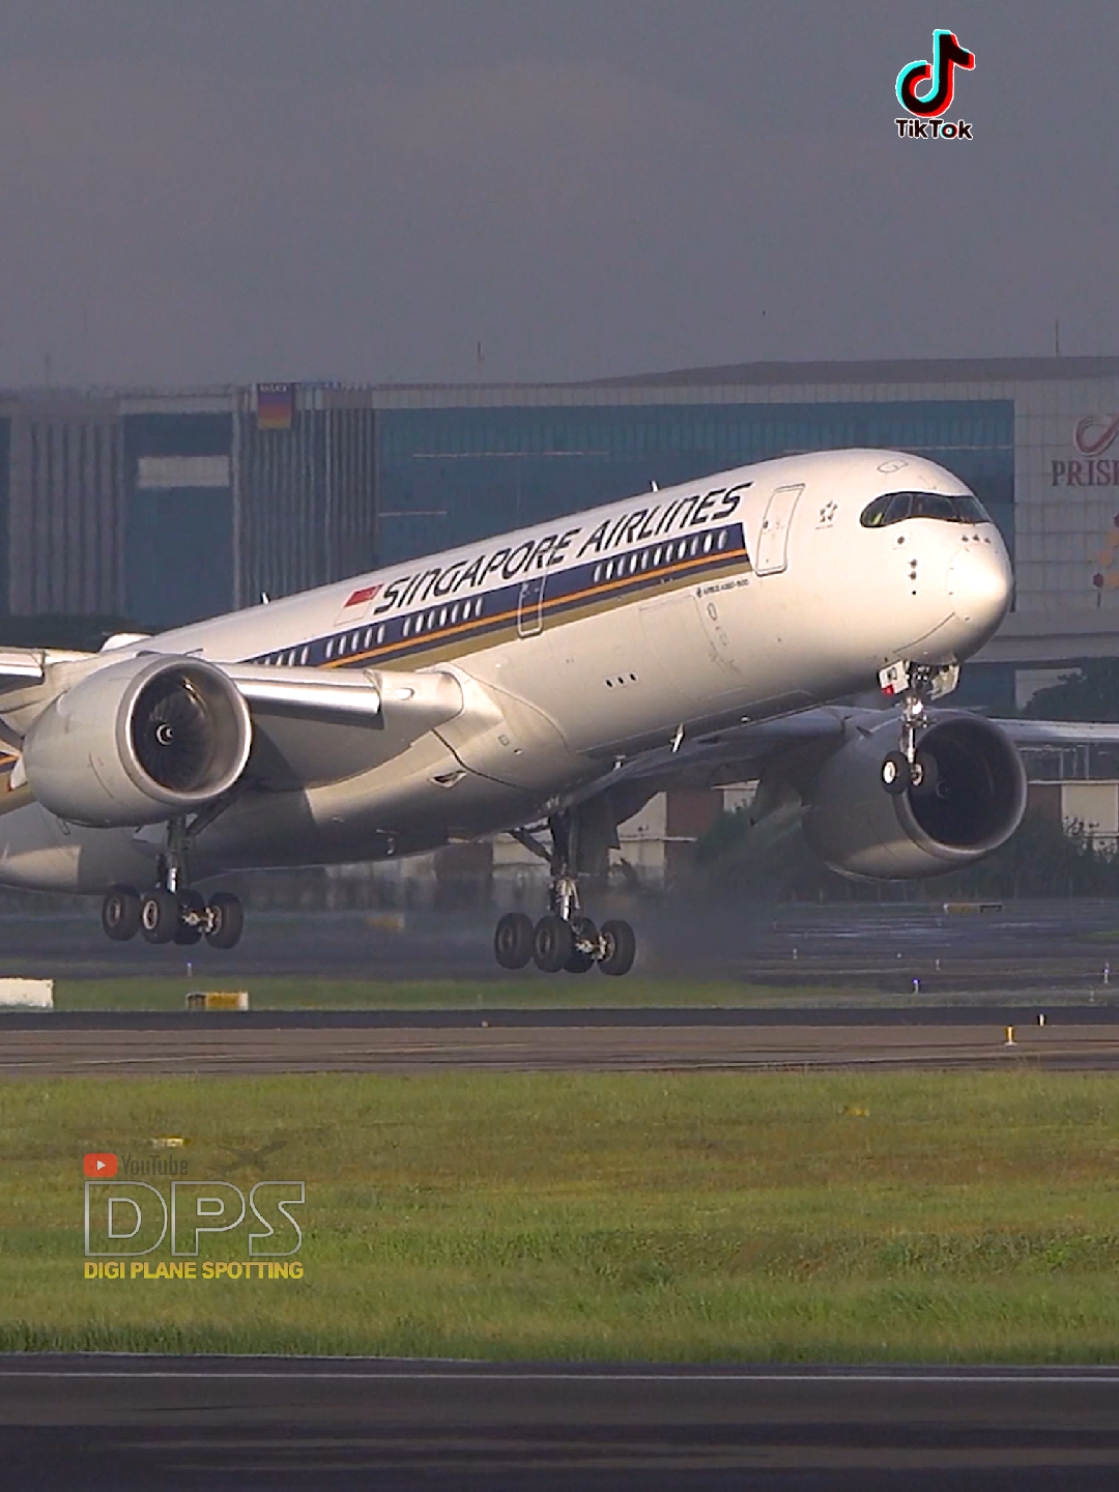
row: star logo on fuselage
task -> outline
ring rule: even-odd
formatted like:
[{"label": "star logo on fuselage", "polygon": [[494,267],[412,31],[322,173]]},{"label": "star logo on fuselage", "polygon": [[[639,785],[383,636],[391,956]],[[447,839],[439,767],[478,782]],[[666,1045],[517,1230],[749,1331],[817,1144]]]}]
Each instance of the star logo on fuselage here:
[{"label": "star logo on fuselage", "polygon": [[831,526],[837,511],[837,504],[833,501],[828,501],[819,511],[819,516],[818,527],[826,527]]}]

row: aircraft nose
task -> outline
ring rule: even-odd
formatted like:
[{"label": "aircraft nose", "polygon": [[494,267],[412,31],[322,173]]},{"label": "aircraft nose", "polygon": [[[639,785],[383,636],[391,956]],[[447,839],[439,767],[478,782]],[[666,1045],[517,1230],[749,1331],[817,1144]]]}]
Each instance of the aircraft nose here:
[{"label": "aircraft nose", "polygon": [[1008,610],[1012,589],[1012,576],[1007,558],[1000,547],[977,543],[959,551],[950,563],[947,579],[948,594],[955,614],[960,620],[987,636],[993,634]]}]

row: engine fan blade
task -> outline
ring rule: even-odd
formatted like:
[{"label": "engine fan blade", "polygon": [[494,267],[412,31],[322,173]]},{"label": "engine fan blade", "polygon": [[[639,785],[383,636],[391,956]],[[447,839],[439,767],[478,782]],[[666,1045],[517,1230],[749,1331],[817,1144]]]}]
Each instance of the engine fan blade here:
[{"label": "engine fan blade", "polygon": [[170,790],[184,792],[192,790],[204,781],[213,750],[213,725],[205,702],[186,678],[173,675],[159,678],[140,696],[134,717],[133,735],[136,752],[141,764],[154,780]]}]

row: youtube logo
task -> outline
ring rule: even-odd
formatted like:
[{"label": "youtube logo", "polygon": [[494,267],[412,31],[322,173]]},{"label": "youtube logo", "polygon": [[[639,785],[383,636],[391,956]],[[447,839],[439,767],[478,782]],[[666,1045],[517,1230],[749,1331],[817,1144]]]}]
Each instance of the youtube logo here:
[{"label": "youtube logo", "polygon": [[104,1180],[111,1179],[117,1175],[118,1167],[118,1157],[113,1153],[86,1153],[83,1158],[83,1170],[86,1178]]}]

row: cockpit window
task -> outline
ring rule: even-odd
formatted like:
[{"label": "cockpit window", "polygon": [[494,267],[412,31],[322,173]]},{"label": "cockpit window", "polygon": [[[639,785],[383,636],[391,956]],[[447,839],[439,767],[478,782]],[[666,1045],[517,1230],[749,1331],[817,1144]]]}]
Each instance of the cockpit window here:
[{"label": "cockpit window", "polygon": [[863,511],[860,517],[861,526],[872,528],[885,527],[908,519],[925,518],[958,523],[976,524],[991,521],[979,500],[972,495],[951,495],[914,491],[905,491],[885,494],[873,500]]}]

